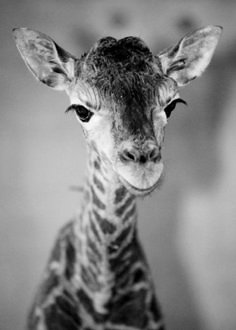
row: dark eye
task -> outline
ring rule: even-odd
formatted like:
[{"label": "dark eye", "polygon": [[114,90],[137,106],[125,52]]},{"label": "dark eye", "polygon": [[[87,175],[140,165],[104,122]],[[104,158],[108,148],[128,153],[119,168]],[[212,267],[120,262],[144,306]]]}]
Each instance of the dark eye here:
[{"label": "dark eye", "polygon": [[182,103],[186,105],[187,105],[187,102],[179,98],[174,100],[171,103],[166,106],[164,110],[166,114],[167,118],[169,118],[172,112],[175,108],[177,103]]},{"label": "dark eye", "polygon": [[78,116],[82,122],[88,122],[93,115],[94,113],[89,110],[83,106],[81,105],[72,104],[66,111],[67,112],[71,111],[75,111]]}]

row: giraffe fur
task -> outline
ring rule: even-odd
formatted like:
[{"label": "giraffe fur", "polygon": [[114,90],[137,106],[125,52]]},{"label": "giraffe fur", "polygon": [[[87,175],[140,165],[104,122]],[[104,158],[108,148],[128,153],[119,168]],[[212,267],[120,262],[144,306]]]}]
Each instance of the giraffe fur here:
[{"label": "giraffe fur", "polygon": [[165,324],[160,306],[156,296],[150,269],[138,235],[136,200],[138,196],[145,196],[155,190],[162,180],[163,171],[162,148],[166,126],[177,103],[187,103],[179,97],[179,88],[185,85],[201,75],[210,62],[221,34],[221,27],[209,25],[186,35],[175,45],[155,55],[139,37],[128,37],[118,40],[112,37],[101,38],[87,53],[78,58],[72,55],[59,46],[47,35],[27,28],[14,29],[13,33],[17,47],[28,68],[39,81],[56,90],[64,90],[71,100],[67,112],[74,112],[82,128],[87,146],[87,178],[83,190],[83,198],[79,210],[74,219],[67,223],[59,232],[30,312],[27,326],[27,330],[165,330]]}]

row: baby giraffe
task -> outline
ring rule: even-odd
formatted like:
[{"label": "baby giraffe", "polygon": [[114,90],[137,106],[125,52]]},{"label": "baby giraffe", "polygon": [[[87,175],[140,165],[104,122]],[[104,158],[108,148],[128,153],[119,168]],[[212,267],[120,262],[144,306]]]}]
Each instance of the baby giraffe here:
[{"label": "baby giraffe", "polygon": [[80,123],[86,140],[88,155],[88,169],[82,204],[77,217],[62,228],[57,239],[29,316],[28,329],[33,330],[164,330],[164,322],[155,294],[150,271],[138,237],[137,226],[136,197],[149,194],[157,187],[162,175],[163,167],[161,152],[166,124],[177,103],[186,103],[179,97],[179,88],[201,75],[208,65],[216,48],[222,29],[217,26],[207,26],[185,36],[175,45],[155,55],[142,40],[136,37],[128,37],[118,40],[112,37],[102,38],[85,54],[78,58],[64,50],[45,34],[25,28],[14,29],[14,35],[17,46],[26,64],[36,78],[53,89],[65,91],[70,98],[70,105],[67,110],[73,112]]}]

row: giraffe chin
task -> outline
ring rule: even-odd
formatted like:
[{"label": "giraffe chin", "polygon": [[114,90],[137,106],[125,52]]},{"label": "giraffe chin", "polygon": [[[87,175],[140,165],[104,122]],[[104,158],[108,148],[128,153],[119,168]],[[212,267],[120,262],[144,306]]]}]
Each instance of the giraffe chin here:
[{"label": "giraffe chin", "polygon": [[160,184],[160,183],[162,180],[162,176],[160,176],[156,182],[151,186],[149,187],[144,189],[136,187],[131,184],[126,180],[122,177],[120,177],[120,181],[122,182],[129,192],[136,196],[143,196],[143,197],[148,195],[154,191]]},{"label": "giraffe chin", "polygon": [[161,186],[162,181],[163,177],[163,173],[164,167],[163,162],[159,162],[155,164],[151,163],[144,166],[139,166],[135,164],[135,166],[129,166],[121,164],[118,165],[115,170],[119,177],[119,179],[129,192],[136,196],[143,196],[148,195],[152,192],[159,186]]}]

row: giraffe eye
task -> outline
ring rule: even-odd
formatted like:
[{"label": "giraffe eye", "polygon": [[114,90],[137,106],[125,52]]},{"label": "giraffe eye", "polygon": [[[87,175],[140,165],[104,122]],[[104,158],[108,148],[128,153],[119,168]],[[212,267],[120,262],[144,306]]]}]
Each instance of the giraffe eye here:
[{"label": "giraffe eye", "polygon": [[186,105],[187,105],[187,102],[179,98],[174,100],[164,108],[165,113],[167,118],[169,118],[172,112],[175,108],[177,103],[182,103]]},{"label": "giraffe eye", "polygon": [[66,111],[67,112],[71,111],[75,111],[77,115],[83,123],[84,122],[88,122],[93,115],[94,113],[89,110],[83,106],[81,105],[72,104]]}]

